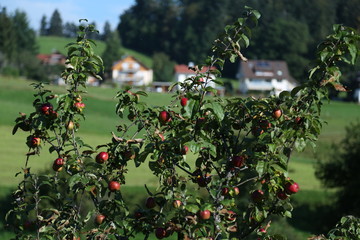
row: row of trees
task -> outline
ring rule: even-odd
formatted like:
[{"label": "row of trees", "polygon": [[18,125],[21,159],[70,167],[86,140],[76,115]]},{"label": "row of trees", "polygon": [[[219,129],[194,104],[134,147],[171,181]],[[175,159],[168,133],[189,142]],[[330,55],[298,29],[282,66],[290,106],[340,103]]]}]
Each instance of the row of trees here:
[{"label": "row of trees", "polygon": [[[343,1],[335,0],[297,0],[293,1],[283,0],[256,0],[252,1],[240,0],[227,0],[211,2],[204,0],[137,0],[133,6],[120,16],[120,22],[117,28],[121,37],[124,46],[152,55],[156,52],[162,52],[166,54],[172,59],[181,63],[186,63],[190,61],[201,62],[209,52],[210,44],[221,30],[222,26],[228,24],[240,14],[238,9],[247,4],[261,11],[265,17],[251,38],[253,43],[246,53],[250,58],[265,59],[282,59],[288,62],[292,73],[295,78],[300,79],[306,74],[308,61],[312,59],[316,44],[331,31],[331,26],[335,23],[341,23],[359,29],[360,23],[357,14],[360,10],[360,0]],[[234,68],[224,74],[233,77],[236,69]],[[260,34],[268,37],[260,39]]]},{"label": "row of trees", "polygon": [[18,10],[11,14],[7,12],[6,8],[0,8],[0,72],[4,74],[28,76],[29,78],[38,79],[42,78],[44,74],[41,70],[39,61],[37,61],[36,56],[38,49],[36,41],[36,34],[34,30],[30,28],[26,13]]},{"label": "row of trees", "polygon": [[[40,36],[58,36],[62,37],[75,38],[77,35],[78,25],[72,22],[65,22],[64,24],[60,13],[56,8],[50,18],[48,22],[47,16],[43,14],[40,24],[40,30],[39,32]],[[92,39],[101,40],[105,40],[112,34],[110,22],[106,21],[103,30],[101,34],[91,33],[89,37]],[[92,25],[96,26],[96,22],[91,22]]]}]

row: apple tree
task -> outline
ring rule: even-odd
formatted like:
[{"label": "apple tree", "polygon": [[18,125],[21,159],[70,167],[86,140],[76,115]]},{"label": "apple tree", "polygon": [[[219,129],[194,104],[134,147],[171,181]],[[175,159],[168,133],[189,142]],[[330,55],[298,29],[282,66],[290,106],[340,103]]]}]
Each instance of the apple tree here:
[{"label": "apple tree", "polygon": [[[196,75],[174,85],[175,93],[171,102],[163,106],[155,107],[146,105],[146,93],[129,89],[118,91],[116,113],[122,119],[128,119],[116,127],[118,131],[110,136],[109,142],[95,147],[89,145],[78,136],[81,122],[85,117],[86,107],[83,100],[87,75],[97,75],[102,69],[102,60],[92,51],[93,42],[85,37],[94,30],[92,26],[81,26],[77,42],[69,44],[67,66],[62,75],[68,86],[66,94],[56,95],[45,88],[43,84],[34,84],[35,91],[34,111],[28,115],[22,114],[16,121],[14,132],[19,129],[28,132],[27,144],[29,148],[23,170],[24,178],[14,193],[14,208],[6,215],[16,234],[16,239],[130,239],[141,232],[146,240],[154,237],[161,239],[174,235],[179,239],[246,239],[258,234],[258,239],[281,239],[280,235],[271,236],[266,232],[271,225],[268,217],[275,215],[291,217],[292,206],[289,199],[301,189],[294,179],[289,178],[287,171],[292,152],[303,150],[307,144],[314,145],[321,129],[322,122],[320,118],[321,100],[326,97],[329,86],[344,91],[340,82],[341,72],[338,66],[339,62],[354,64],[358,53],[359,36],[353,29],[338,25],[334,25],[334,33],[319,45],[317,59],[306,83],[288,92],[266,98],[216,98],[216,89],[211,87],[211,82],[222,84],[211,75],[220,76],[225,61],[247,60],[241,51],[250,44],[251,30],[256,25],[260,15],[256,10],[246,9],[244,15],[233,24],[225,27],[225,31],[214,42],[211,56],[202,64],[191,68]],[[129,164],[141,165],[146,164],[159,181],[156,191],[145,187],[148,197],[144,205],[134,212],[130,212],[122,194],[122,188],[126,183]],[[49,161],[55,172],[41,175],[31,171],[31,156],[42,153],[47,148],[55,157]],[[92,203],[89,211],[83,212],[85,199],[90,199]],[[194,156],[195,160],[190,160],[189,155]]]}]

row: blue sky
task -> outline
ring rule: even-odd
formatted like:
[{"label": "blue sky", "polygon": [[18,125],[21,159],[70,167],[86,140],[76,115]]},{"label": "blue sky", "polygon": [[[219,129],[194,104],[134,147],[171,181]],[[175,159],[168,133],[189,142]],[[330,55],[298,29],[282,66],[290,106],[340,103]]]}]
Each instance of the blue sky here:
[{"label": "blue sky", "polygon": [[47,16],[48,21],[56,8],[60,13],[63,23],[68,22],[73,22],[77,24],[79,19],[85,18],[91,22],[95,21],[97,25],[98,30],[102,31],[105,21],[109,21],[113,30],[119,22],[119,17],[121,13],[130,7],[135,3],[135,0],[4,0],[6,1],[0,0],[0,7],[6,7],[9,14],[17,9],[19,9],[26,12],[30,24],[33,29],[38,30],[40,27],[40,22],[43,15]]}]

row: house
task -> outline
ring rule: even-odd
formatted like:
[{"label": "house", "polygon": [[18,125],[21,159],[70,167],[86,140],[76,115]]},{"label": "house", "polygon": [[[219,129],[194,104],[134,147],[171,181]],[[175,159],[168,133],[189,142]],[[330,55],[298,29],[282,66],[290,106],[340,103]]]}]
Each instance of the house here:
[{"label": "house", "polygon": [[[194,65],[193,63],[189,63],[189,65],[182,64],[180,65],[175,65],[174,69],[175,73],[175,81],[178,82],[183,82],[188,78],[190,78],[196,75],[196,73],[191,69],[189,69],[189,67],[193,67]],[[209,69],[209,67],[203,67],[200,73],[206,73]],[[215,89],[215,83],[213,82],[209,82],[208,86],[214,87]],[[210,74],[209,77],[210,79],[214,79],[216,78],[214,74]],[[215,67],[211,67],[210,70],[214,70],[216,69]]]},{"label": "house", "polygon": [[113,82],[117,84],[124,85],[142,86],[149,85],[153,80],[153,71],[142,63],[139,60],[132,56],[124,56],[123,58],[115,63],[112,68],[112,76]]},{"label": "house", "polygon": [[241,62],[239,68],[236,78],[240,81],[239,89],[241,93],[245,94],[250,91],[267,92],[271,92],[278,96],[282,91],[290,91],[298,85],[295,79],[290,75],[286,61],[260,60],[249,60],[246,62]]},{"label": "house", "polygon": [[[50,54],[38,54],[37,57],[43,65],[50,66],[55,66],[56,68],[56,65],[65,67],[66,63],[66,56],[55,50]],[[53,84],[58,85],[65,85],[65,81],[59,75],[58,70],[54,70],[49,69],[49,78],[52,79]],[[86,84],[90,86],[99,86],[100,84],[100,80],[92,76],[88,76],[88,78]]]},{"label": "house", "polygon": [[50,66],[57,65],[65,65],[66,60],[66,56],[62,54],[58,51],[54,50],[51,54],[38,54],[37,57],[40,61],[42,64],[47,65],[52,65]]}]

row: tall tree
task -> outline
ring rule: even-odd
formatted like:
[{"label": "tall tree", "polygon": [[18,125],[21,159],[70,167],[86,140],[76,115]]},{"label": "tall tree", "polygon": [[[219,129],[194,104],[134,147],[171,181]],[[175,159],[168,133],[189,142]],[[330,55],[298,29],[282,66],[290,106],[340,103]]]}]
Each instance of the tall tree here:
[{"label": "tall tree", "polygon": [[111,26],[109,22],[107,20],[104,25],[103,32],[101,35],[101,40],[106,41],[111,34],[112,33],[111,28]]},{"label": "tall tree", "polygon": [[103,63],[104,61],[105,74],[105,78],[110,78],[111,76],[112,67],[115,61],[116,61],[120,59],[122,55],[121,50],[121,42],[119,38],[119,36],[117,32],[111,32],[107,40],[106,41],[106,46],[104,51],[102,55]]},{"label": "tall tree", "polygon": [[48,26],[47,19],[45,15],[43,15],[41,19],[40,26],[40,33],[39,31],[40,36],[46,36],[48,33]]},{"label": "tall tree", "polygon": [[56,9],[53,13],[50,19],[49,28],[49,35],[54,36],[62,36],[63,34],[63,29],[62,20],[59,11]]},{"label": "tall tree", "polygon": [[13,59],[15,54],[16,48],[16,39],[15,32],[13,26],[13,22],[11,18],[8,14],[6,8],[2,8],[0,12],[0,53],[3,55],[2,58],[0,67],[5,66]]},{"label": "tall tree", "polygon": [[338,20],[346,25],[357,29],[360,30],[360,14],[359,16],[360,8],[360,0],[347,0],[345,1],[339,1],[337,11]]}]

